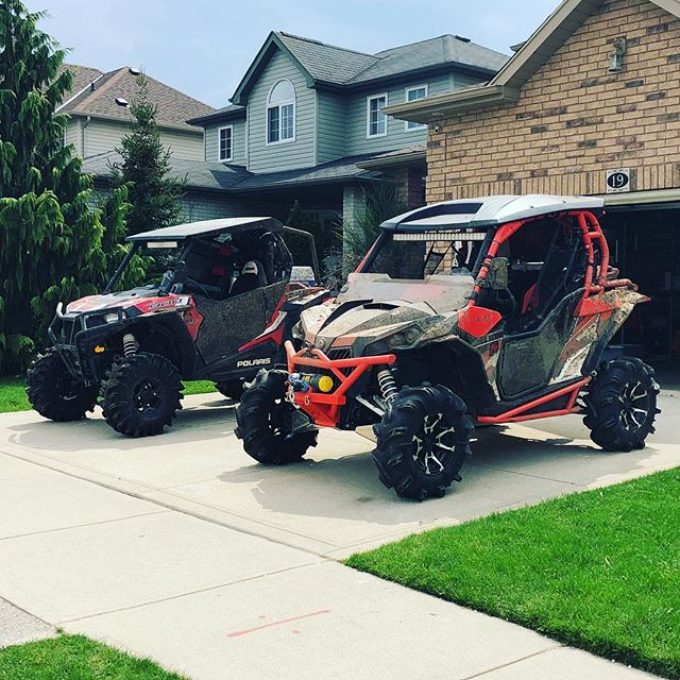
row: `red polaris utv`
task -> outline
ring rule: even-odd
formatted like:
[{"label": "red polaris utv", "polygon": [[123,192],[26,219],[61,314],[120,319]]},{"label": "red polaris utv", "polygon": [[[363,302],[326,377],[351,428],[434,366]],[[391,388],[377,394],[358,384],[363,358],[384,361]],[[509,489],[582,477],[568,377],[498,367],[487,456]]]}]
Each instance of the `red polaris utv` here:
[{"label": "red polaris utv", "polygon": [[[273,218],[250,217],[221,219],[180,225],[143,233],[127,238],[134,244],[101,295],[90,296],[70,303],[64,312],[61,302],[48,332],[53,347],[28,370],[28,395],[34,410],[54,421],[78,420],[93,409],[99,397],[107,423],[120,433],[135,437],[159,434],[172,420],[183,396],[181,380],[205,379],[214,381],[225,396],[239,399],[244,379],[252,379],[261,367],[285,363],[284,342],[302,310],[330,296],[327,291],[291,283],[292,258],[282,236],[286,230],[309,240],[315,265],[316,255],[311,234],[286,227]],[[133,256],[143,247],[168,269],[159,282],[131,290],[113,292]]]},{"label": "red polaris utv", "polygon": [[280,464],[299,460],[317,440],[317,426],[351,430],[371,424],[377,440],[373,456],[382,482],[401,496],[419,499],[443,496],[470,453],[470,440],[475,424],[503,424],[571,414],[584,414],[594,442],[609,452],[643,448],[655,422],[658,389],[652,369],[637,358],[604,359],[605,348],[636,305],[648,300],[630,280],[622,279],[610,265],[609,249],[597,217],[604,205],[600,199],[534,195],[490,197],[434,204],[384,222],[380,237],[335,300],[305,311],[293,332],[304,344],[299,350],[287,342],[288,371],[261,371],[237,408],[238,434],[250,456],[263,463]]}]

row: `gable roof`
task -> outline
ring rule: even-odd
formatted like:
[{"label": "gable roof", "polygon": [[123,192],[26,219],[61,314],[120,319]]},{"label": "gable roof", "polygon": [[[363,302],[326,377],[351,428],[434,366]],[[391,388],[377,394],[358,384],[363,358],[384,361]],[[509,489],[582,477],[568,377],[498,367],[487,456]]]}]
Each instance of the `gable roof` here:
[{"label": "gable roof", "polygon": [[277,48],[289,55],[306,76],[308,86],[328,86],[338,88],[352,88],[425,70],[447,67],[456,67],[489,76],[493,75],[508,60],[508,56],[477,44],[459,36],[445,35],[371,54],[356,51],[282,32],[271,32],[267,39],[236,89],[232,101],[236,104],[244,104],[247,94]]},{"label": "gable roof", "polygon": [[[133,122],[134,118],[129,107],[116,103],[116,99],[121,99],[131,103],[137,95],[138,88],[137,81],[139,72],[135,69],[124,67],[103,74],[95,69],[84,67],[77,67],[76,74],[81,82],[85,82],[84,89],[77,91],[58,108],[58,112],[67,113],[72,116],[89,116],[103,119]],[[186,122],[189,118],[209,114],[214,110],[209,106],[153,78],[146,76],[148,97],[158,107],[157,122],[162,127],[196,132],[196,129]],[[88,84],[86,81],[94,72],[101,74]]]},{"label": "gable roof", "polygon": [[58,76],[65,71],[71,71],[73,78],[72,85],[69,91],[64,93],[60,106],[79,94],[92,83],[105,74],[97,68],[73,64],[63,64],[59,67]]},{"label": "gable roof", "polygon": [[[434,116],[446,112],[452,112],[505,102],[517,101],[522,87],[548,60],[594,11],[602,4],[604,0],[564,0],[559,6],[518,49],[514,55],[486,85],[474,86],[410,103],[386,107],[386,113],[402,119],[418,122],[427,122]],[[675,16],[680,17],[680,0],[648,0]]]},{"label": "gable roof", "polygon": [[341,84],[349,82],[378,61],[376,56],[339,47],[315,40],[277,31],[274,35],[301,65],[314,81]]},{"label": "gable roof", "polygon": [[377,53],[378,61],[352,82],[365,82],[378,79],[382,77],[443,65],[453,65],[495,73],[509,60],[508,56],[475,43],[460,36],[447,34],[441,36],[394,48]]}]

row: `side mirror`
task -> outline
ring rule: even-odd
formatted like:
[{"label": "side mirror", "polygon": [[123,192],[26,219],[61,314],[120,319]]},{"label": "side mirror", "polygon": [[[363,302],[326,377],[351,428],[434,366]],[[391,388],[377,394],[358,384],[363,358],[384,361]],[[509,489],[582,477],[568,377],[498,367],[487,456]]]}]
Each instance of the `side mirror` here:
[{"label": "side mirror", "polygon": [[509,260],[505,257],[496,257],[490,262],[489,270],[486,281],[488,287],[494,290],[507,290],[509,286]]}]

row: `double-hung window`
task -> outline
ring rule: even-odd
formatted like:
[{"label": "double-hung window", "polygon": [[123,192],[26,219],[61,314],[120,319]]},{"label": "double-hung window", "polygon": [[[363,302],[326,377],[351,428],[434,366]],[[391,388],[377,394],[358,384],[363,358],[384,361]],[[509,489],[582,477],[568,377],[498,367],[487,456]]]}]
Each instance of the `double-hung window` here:
[{"label": "double-hung window", "polygon": [[282,80],[275,84],[269,93],[267,108],[267,144],[274,144],[289,141],[294,141],[295,137],[295,93],[292,83],[288,80]]},{"label": "double-hung window", "polygon": [[372,96],[367,98],[367,137],[375,137],[387,135],[387,117],[383,110],[387,104],[388,98],[386,93],[380,95]]},{"label": "double-hung window", "polygon": [[[414,102],[426,98],[428,94],[428,88],[427,84],[420,85],[406,88],[405,97],[406,102]],[[427,129],[427,125],[411,121],[407,121],[405,124],[406,131],[419,130]]]},{"label": "double-hung window", "polygon": [[233,126],[220,127],[218,131],[218,155],[219,161],[231,161],[233,158]]}]

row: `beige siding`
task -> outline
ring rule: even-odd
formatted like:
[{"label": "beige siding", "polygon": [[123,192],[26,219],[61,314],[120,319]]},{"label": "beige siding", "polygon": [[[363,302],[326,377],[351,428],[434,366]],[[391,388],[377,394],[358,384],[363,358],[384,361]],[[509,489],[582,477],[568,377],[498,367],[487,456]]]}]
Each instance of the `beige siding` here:
[{"label": "beige siding", "polygon": [[82,155],[82,144],[81,121],[78,117],[69,121],[66,129],[64,141],[65,145],[72,145],[74,148],[74,153],[77,155]]},{"label": "beige siding", "polygon": [[[606,0],[524,86],[519,102],[443,118],[431,125],[428,146],[428,202],[481,195],[517,193],[602,194],[606,191],[606,170],[631,168],[633,192],[680,187],[680,82],[677,75],[680,58],[680,20],[645,0]],[[614,38],[625,36],[628,42],[624,69],[616,74],[607,72]]]},{"label": "beige siding", "polygon": [[[84,135],[84,145],[83,156],[87,157],[109,152],[119,148],[123,137],[131,132],[131,127],[120,123],[92,119],[86,126],[84,119],[80,124],[85,126]],[[190,160],[203,160],[203,136],[200,130],[195,133],[187,133],[162,130],[160,134],[161,142],[170,149],[175,157]]]},{"label": "beige siding", "polygon": [[195,133],[186,133],[170,131],[161,131],[160,135],[161,141],[165,147],[170,149],[174,157],[189,160],[202,161],[204,158],[203,139],[203,135],[200,130]]},{"label": "beige siding", "polygon": [[83,135],[84,141],[83,157],[88,157],[109,152],[120,146],[122,136],[127,132],[128,128],[124,125],[91,119],[89,122],[83,121],[84,131]]}]

